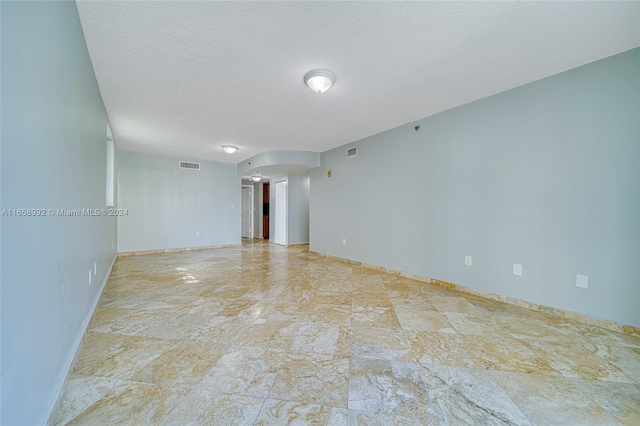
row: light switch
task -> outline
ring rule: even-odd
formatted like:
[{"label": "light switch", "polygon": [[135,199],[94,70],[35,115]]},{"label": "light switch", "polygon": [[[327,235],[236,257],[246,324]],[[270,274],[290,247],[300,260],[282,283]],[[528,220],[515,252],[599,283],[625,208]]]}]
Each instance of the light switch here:
[{"label": "light switch", "polygon": [[577,274],[576,277],[576,287],[583,288],[588,288],[588,276]]},{"label": "light switch", "polygon": [[523,268],[521,264],[514,264],[513,267],[513,274],[517,276],[522,276],[523,270]]}]

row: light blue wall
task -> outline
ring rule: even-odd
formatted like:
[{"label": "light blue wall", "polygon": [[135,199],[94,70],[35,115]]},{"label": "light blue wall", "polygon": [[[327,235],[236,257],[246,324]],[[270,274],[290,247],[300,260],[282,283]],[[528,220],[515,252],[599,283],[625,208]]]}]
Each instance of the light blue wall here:
[{"label": "light blue wall", "polygon": [[[1,209],[33,208],[60,209],[104,208],[106,201],[106,134],[107,118],[91,64],[74,2],[2,2],[2,50]],[[33,425],[45,422],[55,401],[115,255],[116,221],[113,217],[4,217],[2,221],[1,250],[1,289],[2,417],[0,421],[3,425]],[[89,271],[93,269],[97,261],[97,274],[89,285]]]},{"label": "light blue wall", "polygon": [[[525,300],[640,327],[640,48],[612,57],[417,121],[322,154],[322,166],[311,173],[311,249],[322,252],[427,276]],[[589,275],[589,289],[580,289],[575,286],[576,274]],[[513,263],[523,264],[524,274],[521,278],[512,274]],[[346,159],[345,148],[358,147],[358,156]],[[464,255],[473,255],[473,267],[464,266]],[[334,177],[325,177],[330,168]]]},{"label": "light blue wall", "polygon": [[288,176],[288,244],[309,243],[309,208],[310,186],[310,178],[303,176]]},{"label": "light blue wall", "polygon": [[[237,175],[236,165],[183,158],[178,158],[119,150],[118,155],[118,179],[119,191],[118,208],[128,210],[128,215],[118,218],[118,252],[125,252],[238,244],[241,240],[241,177]],[[199,171],[179,169],[179,161],[191,161],[200,163],[201,167]],[[201,235],[196,237],[196,231]]]}]

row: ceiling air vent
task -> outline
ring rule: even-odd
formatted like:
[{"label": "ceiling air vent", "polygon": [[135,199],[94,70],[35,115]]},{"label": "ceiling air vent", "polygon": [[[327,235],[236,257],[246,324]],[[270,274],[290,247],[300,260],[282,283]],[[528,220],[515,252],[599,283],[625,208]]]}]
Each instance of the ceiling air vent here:
[{"label": "ceiling air vent", "polygon": [[356,156],[357,152],[357,150],[355,147],[347,150],[347,157],[351,157]]},{"label": "ceiling air vent", "polygon": [[195,163],[179,161],[179,168],[184,169],[196,170],[200,170],[200,165],[199,163]]}]

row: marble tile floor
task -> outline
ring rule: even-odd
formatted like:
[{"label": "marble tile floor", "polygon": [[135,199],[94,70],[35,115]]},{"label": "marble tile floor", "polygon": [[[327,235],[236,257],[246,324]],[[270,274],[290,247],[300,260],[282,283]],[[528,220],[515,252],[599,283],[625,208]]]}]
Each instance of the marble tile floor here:
[{"label": "marble tile floor", "polygon": [[56,424],[139,425],[459,425],[463,424],[514,425],[640,425],[640,337],[618,333],[392,275],[309,254],[305,247],[286,248],[259,242],[236,248],[124,257],[117,260],[63,396]]}]

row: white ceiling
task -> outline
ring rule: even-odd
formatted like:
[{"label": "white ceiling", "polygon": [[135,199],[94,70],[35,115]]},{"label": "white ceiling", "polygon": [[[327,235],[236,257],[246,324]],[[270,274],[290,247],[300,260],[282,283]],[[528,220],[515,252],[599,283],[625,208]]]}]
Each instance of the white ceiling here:
[{"label": "white ceiling", "polygon": [[[462,104],[640,46],[640,2],[291,2],[180,2],[80,1],[78,7],[90,54],[117,144],[125,149],[236,163],[263,151],[296,149],[320,152]],[[338,77],[334,86],[324,94],[315,94],[302,83],[306,72],[317,67],[329,69]],[[233,144],[241,148],[234,155],[223,154],[220,145]]]}]

